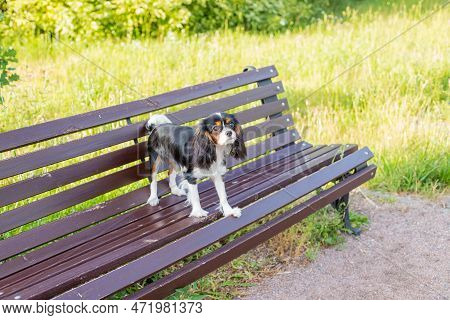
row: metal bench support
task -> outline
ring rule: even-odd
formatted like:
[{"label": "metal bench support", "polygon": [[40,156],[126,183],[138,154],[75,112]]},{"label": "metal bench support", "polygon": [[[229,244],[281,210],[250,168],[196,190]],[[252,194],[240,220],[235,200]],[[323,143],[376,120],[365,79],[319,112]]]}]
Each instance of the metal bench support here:
[{"label": "metal bench support", "polygon": [[333,202],[331,204],[333,208],[337,210],[340,214],[343,214],[343,219],[345,228],[349,230],[353,235],[358,236],[361,234],[361,230],[359,228],[355,228],[351,226],[351,224],[349,216],[349,194],[345,194],[345,195],[337,199]]}]

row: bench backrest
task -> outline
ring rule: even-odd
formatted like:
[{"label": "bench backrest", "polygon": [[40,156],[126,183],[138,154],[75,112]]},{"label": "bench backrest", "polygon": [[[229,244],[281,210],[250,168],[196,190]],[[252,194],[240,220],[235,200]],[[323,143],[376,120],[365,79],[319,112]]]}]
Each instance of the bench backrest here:
[{"label": "bench backrest", "polygon": [[[285,130],[294,124],[291,116],[281,114],[289,108],[286,99],[278,99],[277,95],[284,90],[281,82],[272,82],[271,78],[279,75],[273,65],[265,68],[251,70],[216,80],[143,99],[7,132],[0,133],[0,226],[0,232],[6,240],[0,241],[0,261],[11,257],[39,245],[130,209],[143,203],[131,197],[127,205],[107,213],[93,217],[86,214],[86,222],[55,232],[28,232],[27,244],[21,244],[21,240],[12,240],[13,236],[21,232],[28,223],[26,230],[74,213],[87,212],[92,208],[98,208],[105,199],[100,197],[108,193],[108,198],[119,197],[125,193],[136,192],[137,188],[143,188],[148,171],[146,167],[145,137],[144,123],[150,112],[165,113],[175,124],[189,123],[215,112],[228,110],[236,114],[243,127],[246,141],[257,140],[248,150],[248,160],[293,142],[299,138],[296,130]],[[231,161],[230,166],[237,165],[240,161]],[[203,98],[212,96],[206,103]],[[276,140],[271,136],[278,132]],[[179,105],[191,102],[189,106]],[[31,235],[37,239],[30,240]]]}]

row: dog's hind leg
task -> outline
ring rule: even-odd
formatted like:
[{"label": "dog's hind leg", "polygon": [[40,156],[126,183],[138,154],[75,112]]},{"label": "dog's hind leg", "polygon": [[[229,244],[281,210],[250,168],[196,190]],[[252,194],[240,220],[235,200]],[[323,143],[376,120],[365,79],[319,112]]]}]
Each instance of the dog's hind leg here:
[{"label": "dog's hind leg", "polygon": [[151,179],[150,188],[150,195],[147,201],[148,205],[154,206],[158,205],[159,202],[157,190],[157,177],[159,165],[161,161],[161,159],[155,151],[151,150],[149,150],[149,159],[151,171],[150,174]]},{"label": "dog's hind leg", "polygon": [[177,175],[176,168],[174,164],[170,163],[169,166],[169,184],[171,191],[172,194],[178,196],[182,196],[186,195],[186,192],[178,187],[176,180]]}]

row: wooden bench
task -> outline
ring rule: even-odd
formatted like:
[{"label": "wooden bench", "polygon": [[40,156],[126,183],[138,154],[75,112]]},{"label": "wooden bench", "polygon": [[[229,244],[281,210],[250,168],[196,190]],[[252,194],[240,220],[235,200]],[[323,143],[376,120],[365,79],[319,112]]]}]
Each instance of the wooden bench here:
[{"label": "wooden bench", "polygon": [[[302,140],[295,129],[286,98],[277,98],[284,90],[282,83],[271,81],[279,74],[274,66],[257,69],[252,68],[238,74],[144,99],[6,132],[0,134],[0,209],[0,299],[102,299],[146,278],[264,218],[265,223],[226,243],[214,251],[180,267],[168,275],[127,296],[127,299],[162,298],[212,271],[330,203],[343,212],[346,226],[353,231],[348,219],[348,193],[375,176],[376,166],[366,164],[373,156],[368,148],[358,149],[356,145],[312,145]],[[144,124],[150,112],[166,113],[174,123],[191,123],[214,112],[226,110],[234,113],[243,125],[248,153],[247,160],[228,160],[229,172],[224,176],[230,205],[243,208],[241,218],[220,218],[217,209],[218,199],[211,180],[200,182],[199,189],[202,206],[211,213],[205,219],[189,218],[190,208],[184,205],[185,197],[170,196],[166,177],[159,182],[159,195],[164,196],[157,207],[146,206],[148,195]],[[277,215],[268,216],[289,204],[291,208]],[[203,101],[184,104],[204,97]]]}]

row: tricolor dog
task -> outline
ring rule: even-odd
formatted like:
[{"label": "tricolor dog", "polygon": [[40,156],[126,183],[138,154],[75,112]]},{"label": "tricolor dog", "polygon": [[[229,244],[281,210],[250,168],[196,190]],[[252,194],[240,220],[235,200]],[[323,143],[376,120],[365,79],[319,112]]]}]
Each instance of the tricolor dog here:
[{"label": "tricolor dog", "polygon": [[[243,133],[240,124],[232,114],[222,113],[215,113],[199,121],[201,122],[195,128],[173,124],[168,117],[161,115],[152,115],[146,124],[146,128],[149,132],[148,145],[151,172],[150,195],[147,203],[152,206],[158,205],[159,201],[157,193],[157,182],[156,178],[160,162],[167,162],[169,169],[169,183],[172,194],[180,196],[186,195],[187,189],[187,201],[192,206],[191,217],[204,217],[208,212],[202,209],[197,186],[197,180],[207,177],[211,178],[215,186],[220,202],[220,208],[224,215],[239,217],[242,213],[238,207],[232,208],[228,202],[224,183],[222,177],[226,172],[226,157],[230,156],[239,159],[244,159],[246,155],[246,149],[243,139]],[[176,180],[177,173],[184,178],[178,187]]]}]

